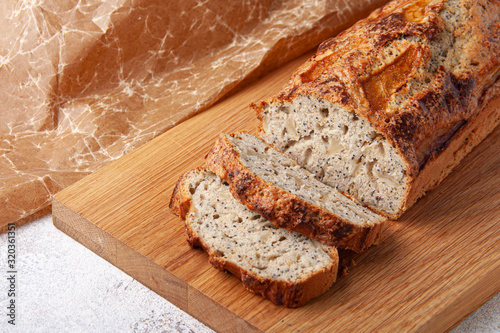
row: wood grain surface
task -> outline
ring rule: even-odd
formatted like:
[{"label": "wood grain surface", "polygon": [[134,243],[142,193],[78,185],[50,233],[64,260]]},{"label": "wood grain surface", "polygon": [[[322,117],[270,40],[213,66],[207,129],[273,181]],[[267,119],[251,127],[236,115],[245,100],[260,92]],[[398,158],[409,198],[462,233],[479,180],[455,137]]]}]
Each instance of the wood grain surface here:
[{"label": "wood grain surface", "polygon": [[439,332],[449,330],[500,290],[500,127],[487,137],[444,182],[422,199],[389,228],[384,242],[360,255],[341,252],[344,262],[355,261],[356,265],[350,268],[348,275],[341,277],[330,291],[299,309],[288,309],[274,305],[261,297],[247,292],[235,277],[211,267],[204,252],[190,248],[186,241],[182,221],[168,210],[168,203],[175,183],[180,175],[190,169],[204,164],[204,157],[220,132],[230,132],[243,129],[254,131],[257,124],[254,112],[247,107],[249,103],[270,95],[281,87],[293,70],[306,59],[302,57],[261,79],[206,111],[182,123],[145,145],[58,193],[53,200],[53,224],[70,236],[182,309],[219,332],[248,332],[257,331],[280,332]]}]

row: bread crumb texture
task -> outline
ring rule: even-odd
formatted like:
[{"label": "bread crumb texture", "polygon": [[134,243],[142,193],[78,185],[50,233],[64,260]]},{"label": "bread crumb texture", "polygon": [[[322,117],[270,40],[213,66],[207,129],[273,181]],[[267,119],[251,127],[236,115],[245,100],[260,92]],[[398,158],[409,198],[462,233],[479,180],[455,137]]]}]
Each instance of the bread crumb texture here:
[{"label": "bread crumb texture", "polygon": [[289,282],[302,280],[319,271],[327,270],[336,265],[330,254],[332,248],[324,245],[301,234],[277,228],[271,223],[235,200],[229,190],[229,185],[211,172],[198,173],[196,178],[191,180],[189,184],[192,195],[190,210],[186,217],[186,223],[208,248],[209,254],[227,261],[264,278]]},{"label": "bread crumb texture", "polygon": [[225,135],[226,139],[231,142],[238,153],[243,165],[255,175],[281,189],[297,196],[302,199],[327,210],[350,222],[362,225],[373,224],[381,221],[382,217],[372,212],[344,195],[331,186],[326,185],[315,178],[313,174],[304,169],[288,156],[280,152],[258,137],[243,132],[233,135]]}]

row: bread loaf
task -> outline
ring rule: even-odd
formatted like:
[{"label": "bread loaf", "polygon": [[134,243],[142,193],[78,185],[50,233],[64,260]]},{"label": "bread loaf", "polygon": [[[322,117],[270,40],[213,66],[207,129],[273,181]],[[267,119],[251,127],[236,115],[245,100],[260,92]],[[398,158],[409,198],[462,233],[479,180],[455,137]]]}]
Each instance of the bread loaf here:
[{"label": "bread loaf", "polygon": [[174,190],[170,204],[171,211],[184,218],[189,243],[193,246],[201,247],[208,253],[211,264],[218,269],[227,270],[240,279],[248,290],[266,297],[276,304],[288,307],[297,307],[327,291],[336,280],[338,265],[338,254],[336,248],[323,245],[300,234],[277,228],[264,218],[248,209],[233,198],[229,190],[229,186],[213,173],[201,169],[191,171],[181,176]]},{"label": "bread loaf", "polygon": [[279,227],[298,232],[326,244],[359,252],[376,243],[381,237],[387,219],[369,210],[343,195],[334,188],[320,182],[309,172],[298,166],[296,162],[259,138],[244,132],[233,134],[221,134],[206,158],[208,168],[229,183],[233,196],[252,210],[262,215]]},{"label": "bread loaf", "polygon": [[421,196],[440,182],[460,161],[467,153],[493,130],[500,120],[500,83],[498,79],[500,71],[500,5],[499,1],[441,0],[420,0],[416,1],[393,1],[339,35],[322,43],[316,54],[297,70],[284,88],[274,98],[254,104],[261,122],[260,135],[314,174],[318,179],[386,216],[397,218]]}]

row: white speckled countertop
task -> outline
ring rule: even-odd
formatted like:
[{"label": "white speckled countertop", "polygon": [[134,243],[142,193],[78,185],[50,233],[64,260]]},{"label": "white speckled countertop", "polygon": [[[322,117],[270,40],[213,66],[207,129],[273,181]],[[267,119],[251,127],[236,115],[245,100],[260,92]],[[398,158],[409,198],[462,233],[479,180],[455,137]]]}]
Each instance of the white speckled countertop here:
[{"label": "white speckled countertop", "polygon": [[[15,327],[8,323],[7,306],[9,300],[7,274],[7,234],[0,235],[0,265],[2,269],[2,276],[0,284],[0,332],[201,332],[212,332],[209,328],[176,307],[57,229],[53,226],[51,216],[47,216],[21,227],[16,230],[16,268],[17,272],[16,297],[16,323]],[[476,332],[487,333],[500,332],[500,293],[490,300],[453,330],[452,333]]]}]

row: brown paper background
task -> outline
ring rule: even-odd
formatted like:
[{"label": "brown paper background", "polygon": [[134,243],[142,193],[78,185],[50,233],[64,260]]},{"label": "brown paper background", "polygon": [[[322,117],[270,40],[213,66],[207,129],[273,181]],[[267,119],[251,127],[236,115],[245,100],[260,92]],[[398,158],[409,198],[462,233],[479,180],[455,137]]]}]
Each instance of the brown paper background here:
[{"label": "brown paper background", "polygon": [[47,211],[53,194],[174,126],[188,117],[207,108],[245,79],[255,78],[311,49],[323,40],[350,25],[386,1],[382,0],[275,1],[269,0],[141,0],[137,1],[115,0],[39,0],[1,0],[0,8],[0,230],[4,230],[7,222],[23,223]]}]

